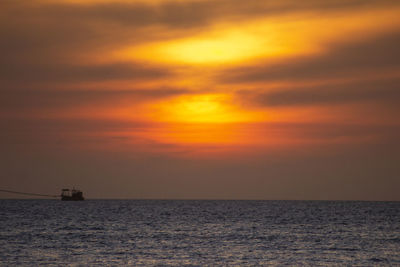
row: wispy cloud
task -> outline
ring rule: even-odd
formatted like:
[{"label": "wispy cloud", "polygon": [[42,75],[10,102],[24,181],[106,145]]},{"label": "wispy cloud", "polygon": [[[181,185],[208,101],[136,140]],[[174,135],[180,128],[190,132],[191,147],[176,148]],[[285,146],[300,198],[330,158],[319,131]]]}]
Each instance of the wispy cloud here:
[{"label": "wispy cloud", "polygon": [[258,105],[268,107],[281,107],[325,105],[331,105],[355,103],[362,103],[364,102],[385,105],[391,105],[399,108],[400,98],[399,77],[392,79],[380,79],[373,81],[360,81],[337,84],[325,84],[317,86],[300,87],[292,88],[281,88],[277,90],[266,92],[250,90],[237,91],[237,96],[239,100],[250,105]]},{"label": "wispy cloud", "polygon": [[326,53],[310,56],[286,58],[275,62],[258,62],[253,65],[245,66],[229,69],[223,72],[220,77],[222,82],[237,83],[254,83],[284,81],[317,81],[327,79],[337,79],[350,78],[354,76],[381,74],[385,72],[400,72],[400,55],[396,53],[397,49],[400,45],[400,30],[390,34],[381,36],[367,40],[360,40],[346,44],[327,44],[328,50]]}]

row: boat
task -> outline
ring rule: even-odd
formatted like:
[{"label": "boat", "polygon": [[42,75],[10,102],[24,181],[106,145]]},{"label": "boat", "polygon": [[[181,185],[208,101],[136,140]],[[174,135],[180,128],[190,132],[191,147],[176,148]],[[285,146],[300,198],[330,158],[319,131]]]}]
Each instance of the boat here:
[{"label": "boat", "polygon": [[84,200],[83,193],[82,191],[74,189],[70,190],[71,189],[62,189],[61,198],[62,201],[82,201]]}]

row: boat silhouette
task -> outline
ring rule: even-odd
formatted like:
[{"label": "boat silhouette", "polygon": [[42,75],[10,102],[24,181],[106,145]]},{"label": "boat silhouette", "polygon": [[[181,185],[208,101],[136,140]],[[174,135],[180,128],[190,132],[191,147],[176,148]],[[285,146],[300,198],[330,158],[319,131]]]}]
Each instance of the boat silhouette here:
[{"label": "boat silhouette", "polygon": [[70,190],[71,189],[62,189],[61,198],[62,201],[82,201],[84,200],[83,193],[82,191],[74,189]]}]

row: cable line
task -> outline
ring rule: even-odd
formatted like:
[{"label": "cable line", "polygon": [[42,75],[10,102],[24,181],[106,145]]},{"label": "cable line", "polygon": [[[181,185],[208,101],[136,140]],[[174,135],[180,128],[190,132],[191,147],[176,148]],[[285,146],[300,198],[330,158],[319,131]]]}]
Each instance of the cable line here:
[{"label": "cable line", "polygon": [[41,194],[31,193],[15,191],[10,190],[0,189],[0,192],[4,192],[17,194],[26,195],[38,196],[53,197],[57,197],[57,198],[61,196],[57,195],[55,195]]}]

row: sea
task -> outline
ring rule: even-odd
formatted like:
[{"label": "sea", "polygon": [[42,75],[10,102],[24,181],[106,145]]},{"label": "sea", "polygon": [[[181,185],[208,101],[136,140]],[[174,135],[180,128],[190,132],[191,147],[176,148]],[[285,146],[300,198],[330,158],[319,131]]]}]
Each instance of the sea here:
[{"label": "sea", "polygon": [[0,266],[400,266],[400,202],[304,201],[166,200],[90,200],[74,202],[55,200],[37,200],[0,200]]}]

